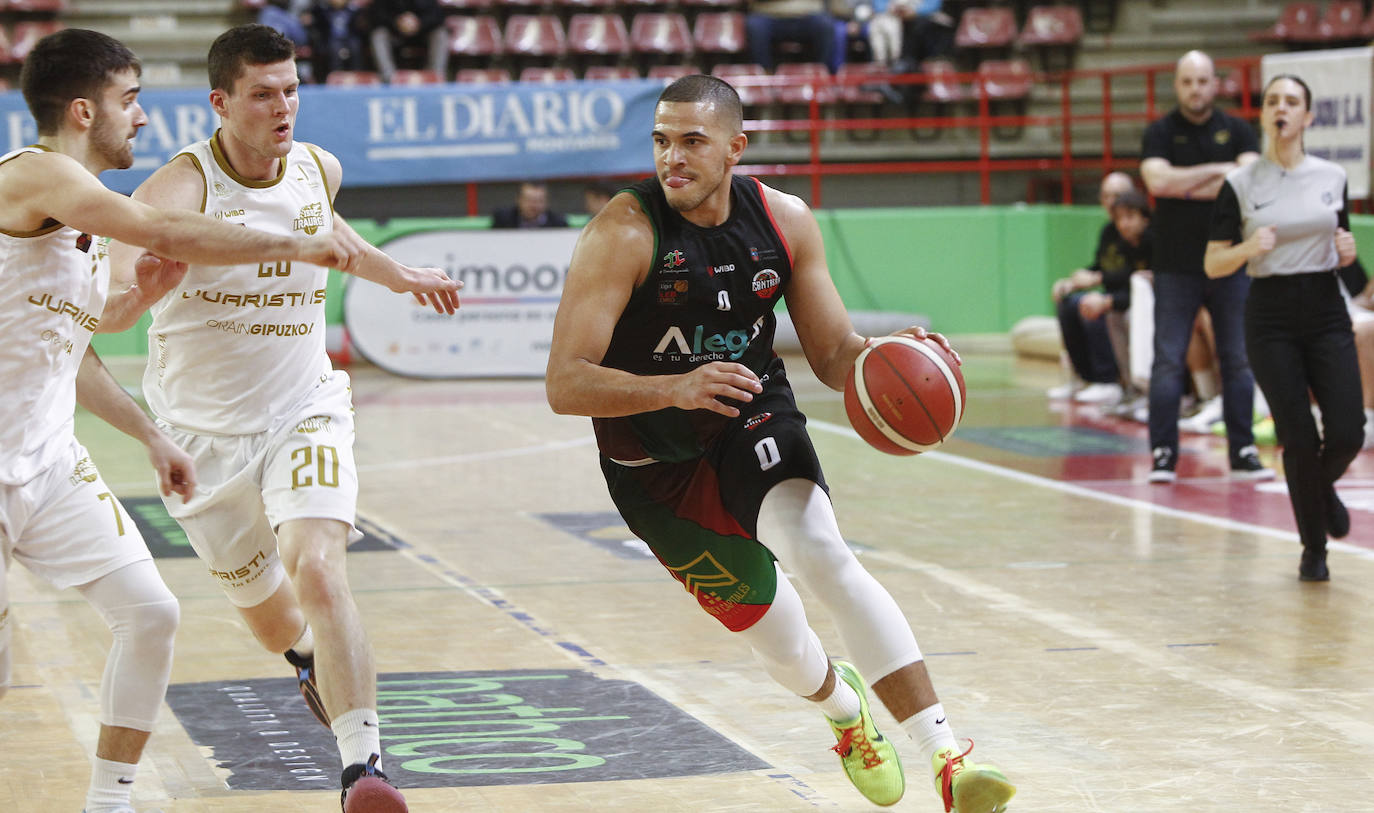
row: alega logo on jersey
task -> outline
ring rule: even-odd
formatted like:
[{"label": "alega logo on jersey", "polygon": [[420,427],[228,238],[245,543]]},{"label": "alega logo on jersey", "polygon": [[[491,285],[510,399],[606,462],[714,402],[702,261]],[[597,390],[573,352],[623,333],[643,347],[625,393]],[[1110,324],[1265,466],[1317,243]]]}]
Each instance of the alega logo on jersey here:
[{"label": "alega logo on jersey", "polygon": [[293,222],[293,231],[303,231],[308,235],[314,235],[324,223],[322,203],[316,202],[302,207],[298,216]]},{"label": "alega logo on jersey", "polygon": [[663,360],[664,353],[687,357],[691,361],[706,361],[717,360],[726,356],[731,360],[736,360],[743,355],[753,338],[759,335],[765,317],[760,317],[753,325],[751,330],[732,330],[725,333],[705,334],[705,325],[698,325],[693,328],[692,340],[689,344],[682,327],[670,326],[653,350],[656,360]]}]

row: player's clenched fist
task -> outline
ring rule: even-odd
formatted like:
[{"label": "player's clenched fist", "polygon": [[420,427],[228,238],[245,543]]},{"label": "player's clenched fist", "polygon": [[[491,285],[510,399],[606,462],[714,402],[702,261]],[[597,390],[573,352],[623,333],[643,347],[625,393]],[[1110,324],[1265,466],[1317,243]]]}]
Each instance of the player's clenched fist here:
[{"label": "player's clenched fist", "polygon": [[368,247],[367,243],[350,230],[340,230],[306,238],[302,243],[301,252],[297,259],[346,272],[352,271],[362,259]]}]

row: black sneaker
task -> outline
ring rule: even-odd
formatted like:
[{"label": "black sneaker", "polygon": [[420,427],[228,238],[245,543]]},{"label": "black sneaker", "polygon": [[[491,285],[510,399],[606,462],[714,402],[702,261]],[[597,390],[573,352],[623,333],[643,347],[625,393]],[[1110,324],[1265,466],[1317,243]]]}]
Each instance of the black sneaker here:
[{"label": "black sneaker", "polygon": [[1253,444],[1240,449],[1231,460],[1231,479],[1255,481],[1272,480],[1275,476],[1274,470],[1264,467],[1259,457],[1257,449]]},{"label": "black sneaker", "polygon": [[1173,483],[1176,479],[1176,469],[1177,456],[1176,451],[1168,447],[1157,447],[1152,450],[1153,462],[1152,469],[1148,477],[1150,483]]},{"label": "black sneaker", "polygon": [[341,807],[344,813],[408,813],[408,807],[402,795],[389,781],[384,773],[375,767],[380,755],[372,754],[366,764],[359,763],[347,766],[342,772],[341,781],[343,788],[341,795]]},{"label": "black sneaker", "polygon": [[285,659],[296,669],[299,690],[308,707],[312,713],[326,728],[332,725],[319,691],[313,656],[302,656],[289,648],[284,654]]},{"label": "black sneaker", "polygon": [[1328,534],[1331,538],[1340,539],[1348,535],[1350,530],[1350,514],[1339,497],[1333,485],[1328,490],[1326,497],[1326,525]]},{"label": "black sneaker", "polygon": [[1300,565],[1299,577],[1301,581],[1312,582],[1325,582],[1330,580],[1330,576],[1326,561],[1326,548],[1304,547]]}]

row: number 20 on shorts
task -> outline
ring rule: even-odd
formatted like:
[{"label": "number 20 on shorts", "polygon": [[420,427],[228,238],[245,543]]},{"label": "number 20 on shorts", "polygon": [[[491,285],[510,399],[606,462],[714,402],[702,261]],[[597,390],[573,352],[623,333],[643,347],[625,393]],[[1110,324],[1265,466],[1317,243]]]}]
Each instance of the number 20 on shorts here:
[{"label": "number 20 on shorts", "polygon": [[290,456],[292,460],[299,462],[292,470],[292,489],[306,488],[316,485],[327,487],[339,487],[339,462],[337,450],[334,446],[321,445],[301,447],[293,450]]}]

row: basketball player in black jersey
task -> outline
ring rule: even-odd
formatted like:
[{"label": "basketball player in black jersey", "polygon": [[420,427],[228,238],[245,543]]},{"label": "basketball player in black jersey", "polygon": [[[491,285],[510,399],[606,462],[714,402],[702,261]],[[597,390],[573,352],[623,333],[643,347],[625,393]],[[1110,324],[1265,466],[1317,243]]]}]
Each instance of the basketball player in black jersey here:
[{"label": "basketball player in black jersey", "polygon": [[[727,83],[698,74],[677,80],[662,93],[655,110],[653,145],[657,176],[620,192],[587,226],[575,250],[556,320],[546,382],[548,398],[555,412],[592,416],[609,491],[626,522],[705,609],[752,647],[768,674],[789,690],[817,703],[831,723],[843,767],[859,791],[876,804],[895,804],[905,787],[895,748],[873,727],[860,670],[874,679],[872,690],[922,749],[947,812],[984,813],[1002,811],[1015,790],[995,767],[971,763],[956,743],[909,626],[892,597],[858,562],[840,536],[817,458],[773,344],[775,304],[785,297],[809,363],[820,380],[838,391],[867,339],[856,334],[828,273],[818,223],[803,201],[731,172],[747,144],[738,95]],[[829,661],[779,563],[815,593],[833,617],[853,664]],[[915,326],[900,332],[920,338],[928,334]]]}]

